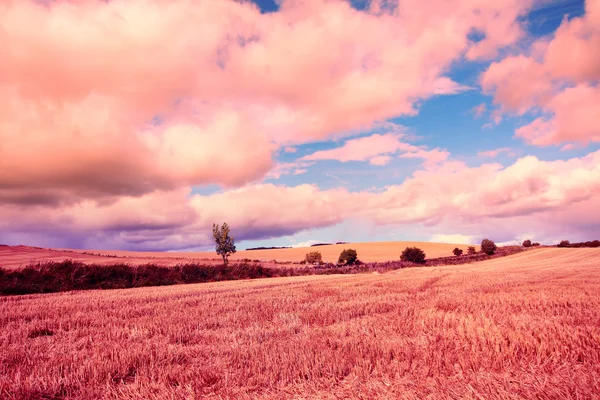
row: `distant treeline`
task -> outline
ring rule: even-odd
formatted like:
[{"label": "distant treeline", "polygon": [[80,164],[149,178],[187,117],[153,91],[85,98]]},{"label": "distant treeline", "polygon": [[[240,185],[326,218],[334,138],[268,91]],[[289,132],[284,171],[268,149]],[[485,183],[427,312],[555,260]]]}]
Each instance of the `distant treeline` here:
[{"label": "distant treeline", "polygon": [[257,247],[249,248],[245,249],[248,251],[255,250],[266,250],[283,249],[287,249],[292,247],[287,246],[289,247]]},{"label": "distant treeline", "polygon": [[571,243],[567,240],[563,240],[556,246],[559,247],[580,248],[596,248],[600,247],[600,240],[587,241],[585,242]]}]

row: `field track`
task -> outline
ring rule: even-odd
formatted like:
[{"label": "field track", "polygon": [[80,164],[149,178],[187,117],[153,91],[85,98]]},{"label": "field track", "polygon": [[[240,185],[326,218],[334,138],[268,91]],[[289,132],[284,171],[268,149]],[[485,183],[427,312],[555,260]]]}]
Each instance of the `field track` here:
[{"label": "field track", "polygon": [[0,298],[0,398],[105,399],[188,399],[199,398],[256,399],[338,399],[342,398],[421,399],[599,399],[600,385],[600,249],[569,249],[547,248],[473,264],[443,267],[409,268],[385,274],[313,276],[128,289],[21,296]]}]

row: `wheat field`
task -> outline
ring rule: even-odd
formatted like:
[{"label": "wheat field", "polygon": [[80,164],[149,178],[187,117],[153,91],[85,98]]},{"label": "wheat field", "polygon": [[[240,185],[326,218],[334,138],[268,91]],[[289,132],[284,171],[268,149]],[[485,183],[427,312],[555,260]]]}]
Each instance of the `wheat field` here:
[{"label": "wheat field", "polygon": [[547,248],[483,262],[449,267],[411,268],[383,274],[281,278],[108,291],[93,291],[0,298],[0,399],[345,399],[599,399],[600,387],[600,249],[567,249]]}]

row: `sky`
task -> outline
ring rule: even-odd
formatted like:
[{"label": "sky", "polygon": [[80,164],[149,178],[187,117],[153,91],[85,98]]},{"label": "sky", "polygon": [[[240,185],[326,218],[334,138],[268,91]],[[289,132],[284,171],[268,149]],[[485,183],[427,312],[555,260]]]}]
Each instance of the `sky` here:
[{"label": "sky", "polygon": [[0,243],[69,248],[175,251],[213,249],[212,224],[228,222],[239,249],[257,246],[301,246],[318,242],[399,240],[476,243],[487,237],[501,244],[518,243],[528,238],[545,244],[600,239],[600,0],[350,0],[218,0],[4,0],[0,2],[0,192]]}]

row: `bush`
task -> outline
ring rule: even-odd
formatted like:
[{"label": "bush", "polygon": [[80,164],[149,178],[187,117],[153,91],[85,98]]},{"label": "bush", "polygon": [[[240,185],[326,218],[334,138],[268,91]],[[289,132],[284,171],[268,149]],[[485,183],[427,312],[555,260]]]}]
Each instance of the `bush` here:
[{"label": "bush", "polygon": [[320,264],[323,262],[321,253],[317,251],[313,252],[311,252],[307,254],[306,255],[305,262],[309,264],[319,263]]},{"label": "bush", "polygon": [[458,248],[456,248],[453,250],[453,254],[456,256],[461,256],[463,254],[463,250]]},{"label": "bush", "polygon": [[346,265],[353,265],[357,260],[357,254],[356,250],[352,249],[344,249],[341,253],[338,260],[338,263],[342,263]]},{"label": "bush", "polygon": [[531,240],[528,239],[526,240],[522,243],[523,248],[524,247],[531,247],[532,245],[532,244]]},{"label": "bush", "polygon": [[471,255],[472,255],[476,254],[476,248],[473,246],[469,246],[468,249],[468,254]]},{"label": "bush", "polygon": [[540,246],[540,243],[536,242],[535,242],[530,245],[532,246]]},{"label": "bush", "polygon": [[481,249],[484,253],[489,255],[493,255],[497,248],[496,244],[491,240],[487,239],[483,239],[481,243]]},{"label": "bush", "polygon": [[424,252],[424,251],[419,248],[415,247],[407,247],[402,253],[400,257],[402,261],[406,261],[416,263],[425,263],[425,260],[426,256]]},{"label": "bush", "polygon": [[570,242],[567,240],[562,240],[558,245],[558,247],[568,247],[570,246]]}]

